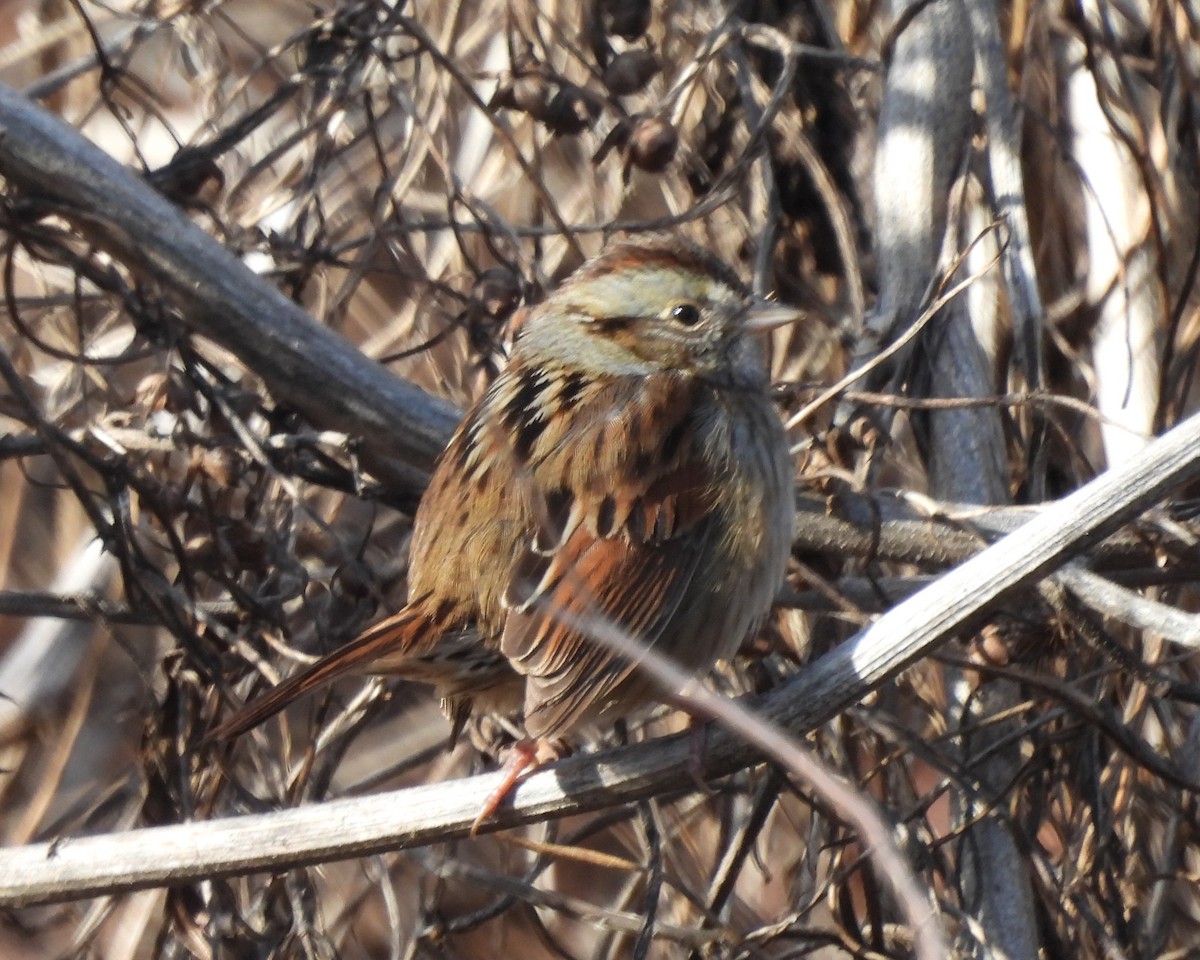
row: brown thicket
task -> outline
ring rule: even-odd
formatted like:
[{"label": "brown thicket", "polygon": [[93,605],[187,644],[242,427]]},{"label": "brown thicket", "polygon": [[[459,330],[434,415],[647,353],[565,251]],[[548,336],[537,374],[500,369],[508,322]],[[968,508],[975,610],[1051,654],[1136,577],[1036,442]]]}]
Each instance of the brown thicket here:
[{"label": "brown thicket", "polygon": [[[154,862],[153,825],[187,824],[444,781],[486,769],[498,732],[481,723],[452,748],[437,705],[420,686],[344,683],[230,747],[203,737],[237,702],[403,603],[410,514],[440,442],[503,360],[511,320],[618,230],[680,229],[710,245],[762,291],[805,308],[809,320],[773,340],[773,372],[797,452],[800,537],[776,618],[711,685],[727,697],[779,688],[897,603],[1104,471],[1139,459],[1150,437],[1183,422],[1197,406],[1200,12],[1185,0],[790,2],[241,0],[195,3],[10,0],[0,12],[0,81],[30,98],[0,97],[0,570],[0,836],[8,849],[87,835],[145,837],[139,856]],[[1183,957],[1200,935],[1197,816],[1200,529],[1188,486],[1174,484],[1150,510],[1056,566],[1055,577],[1004,594],[914,664],[891,663],[868,695],[806,733],[820,763],[876,804],[955,955]],[[802,776],[745,748],[704,793],[686,781],[538,814],[533,824],[469,840],[455,827],[418,845],[235,875],[196,866],[172,887],[3,894],[0,952],[7,957],[905,957],[918,950],[913,929],[848,814]],[[187,256],[172,220],[154,221],[163,198],[258,277]],[[666,711],[587,748],[647,747],[688,721]],[[72,127],[127,167],[129,194],[75,160]],[[305,324],[298,307],[392,375]]]}]

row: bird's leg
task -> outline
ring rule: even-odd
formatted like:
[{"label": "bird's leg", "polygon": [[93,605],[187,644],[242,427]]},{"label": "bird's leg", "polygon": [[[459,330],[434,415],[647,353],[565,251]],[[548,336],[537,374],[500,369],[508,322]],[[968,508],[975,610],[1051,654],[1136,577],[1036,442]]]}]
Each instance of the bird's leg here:
[{"label": "bird's leg", "polygon": [[475,836],[485,820],[491,817],[506,799],[521,778],[531,772],[568,754],[571,750],[561,741],[536,740],[527,737],[517,741],[511,746],[501,771],[502,779],[495,789],[488,795],[472,825],[470,835]]}]

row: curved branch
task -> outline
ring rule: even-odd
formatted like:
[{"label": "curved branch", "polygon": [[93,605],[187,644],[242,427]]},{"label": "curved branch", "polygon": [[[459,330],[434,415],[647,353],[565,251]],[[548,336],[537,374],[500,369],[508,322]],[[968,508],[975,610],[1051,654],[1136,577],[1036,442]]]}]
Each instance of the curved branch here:
[{"label": "curved branch", "polygon": [[[135,830],[120,834],[73,839],[0,850],[0,906],[64,900],[256,871],[275,870],[465,837],[484,797],[497,785],[499,773],[267,814]],[[804,670],[788,684],[752,703],[763,718],[799,735],[825,722],[991,609],[997,602],[1063,564],[1164,496],[1170,489],[1200,475],[1200,416],[1194,416],[1150,444],[1140,455],[1101,476],[881,617],[875,624]],[[686,733],[595,755],[571,758],[533,775],[516,787],[511,801],[483,829],[496,830],[686,789],[693,785],[693,744]],[[707,739],[703,770],[709,776],[723,776],[757,762],[759,756],[728,730],[716,729]]]},{"label": "curved branch", "polygon": [[398,378],[367,357],[337,333],[316,323],[308,314],[237,259],[138,176],[68,126],[13,90],[0,84],[0,172],[9,186],[50,204],[92,241],[137,273],[151,276],[160,284],[188,327],[231,351],[266,383],[273,394],[320,426],[343,431],[362,440],[362,456],[369,468],[415,502],[426,484],[427,475],[459,418],[453,406]]}]

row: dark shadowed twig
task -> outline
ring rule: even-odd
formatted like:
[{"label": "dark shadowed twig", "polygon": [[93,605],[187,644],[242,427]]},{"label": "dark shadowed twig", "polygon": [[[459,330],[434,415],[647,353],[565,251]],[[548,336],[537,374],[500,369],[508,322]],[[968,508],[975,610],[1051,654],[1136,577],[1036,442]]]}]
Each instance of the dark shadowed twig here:
[{"label": "dark shadowed twig", "polygon": [[388,373],[336,333],[315,323],[302,309],[253,272],[137,176],[70,128],[13,90],[0,85],[0,175],[38,204],[40,212],[60,214],[135,272],[153,276],[180,310],[180,319],[193,330],[229,349],[267,383],[273,394],[321,426],[346,430],[361,438],[364,462],[416,502],[428,473],[459,417],[451,405]]}]

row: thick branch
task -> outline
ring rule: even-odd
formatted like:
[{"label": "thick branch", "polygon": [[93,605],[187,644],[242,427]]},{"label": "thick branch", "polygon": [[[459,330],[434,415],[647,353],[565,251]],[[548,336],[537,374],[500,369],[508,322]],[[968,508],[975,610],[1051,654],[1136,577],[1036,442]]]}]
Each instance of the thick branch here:
[{"label": "thick branch", "polygon": [[[65,900],[226,875],[271,870],[448,840],[466,835],[483,799],[496,785],[498,773],[479,777],[267,814],[130,831],[122,834],[65,840],[0,851],[0,905]],[[1000,600],[1067,562],[1182,483],[1200,475],[1200,419],[1199,415],[1180,424],[1133,459],[1103,475],[893,609],[870,627],[755,704],[763,718],[802,734],[823,723],[984,614]],[[512,800],[484,829],[496,829],[591,810],[689,788],[693,743],[687,733],[588,757],[571,758],[532,776],[517,787]],[[717,729],[708,738],[703,767],[710,776],[724,775],[758,761],[738,737]],[[1190,772],[1179,770],[1178,779],[1191,780]]]},{"label": "thick branch", "polygon": [[459,416],[453,407],[387,372],[338,334],[322,326],[218,244],[139,177],[56,118],[11,89],[0,85],[0,173],[12,188],[48,203],[88,235],[90,240],[135,271],[158,280],[190,329],[229,349],[266,382],[272,393],[320,426],[343,431],[362,440],[362,455],[368,467],[415,501]]}]

